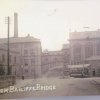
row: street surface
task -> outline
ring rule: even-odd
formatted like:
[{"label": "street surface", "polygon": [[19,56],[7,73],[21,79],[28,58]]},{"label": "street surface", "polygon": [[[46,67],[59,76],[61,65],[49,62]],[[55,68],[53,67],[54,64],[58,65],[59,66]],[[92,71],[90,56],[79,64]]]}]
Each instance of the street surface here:
[{"label": "street surface", "polygon": [[31,86],[32,87],[36,85],[36,84],[45,85],[55,85],[56,87],[56,89],[52,90],[40,90],[32,91],[34,90],[29,91],[19,92],[14,92],[10,93],[0,94],[0,99],[7,99],[5,98],[9,99],[22,98],[37,97],[52,96],[78,96],[93,95],[100,95],[100,78],[70,78],[66,79],[52,78],[41,78],[43,79],[31,80],[31,81],[26,83],[26,85],[23,84],[23,87],[27,86]]}]

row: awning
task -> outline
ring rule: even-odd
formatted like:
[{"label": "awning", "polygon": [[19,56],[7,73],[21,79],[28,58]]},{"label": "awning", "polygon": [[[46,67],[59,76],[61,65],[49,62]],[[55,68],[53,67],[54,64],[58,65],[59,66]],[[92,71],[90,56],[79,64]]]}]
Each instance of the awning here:
[{"label": "awning", "polygon": [[78,65],[68,65],[68,68],[87,68],[91,65],[89,64],[82,64]]}]

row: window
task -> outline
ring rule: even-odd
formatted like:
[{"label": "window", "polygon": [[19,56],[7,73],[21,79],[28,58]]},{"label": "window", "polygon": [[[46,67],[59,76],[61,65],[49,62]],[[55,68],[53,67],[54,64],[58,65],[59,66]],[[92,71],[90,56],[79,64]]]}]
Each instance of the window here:
[{"label": "window", "polygon": [[5,56],[6,55],[2,54],[2,62],[5,62]]},{"label": "window", "polygon": [[34,65],[35,63],[35,59],[31,59],[31,65]]},{"label": "window", "polygon": [[30,51],[30,55],[32,56],[35,55],[34,50],[32,48]]},{"label": "window", "polygon": [[24,59],[24,62],[25,66],[28,66],[28,59]]},{"label": "window", "polygon": [[16,63],[16,55],[14,58],[14,63]]},{"label": "window", "polygon": [[46,61],[48,61],[48,58],[45,58]]},{"label": "window", "polygon": [[24,50],[24,55],[28,56],[26,55],[28,55],[28,50]]},{"label": "window", "polygon": [[28,69],[25,69],[26,74],[28,71]]}]

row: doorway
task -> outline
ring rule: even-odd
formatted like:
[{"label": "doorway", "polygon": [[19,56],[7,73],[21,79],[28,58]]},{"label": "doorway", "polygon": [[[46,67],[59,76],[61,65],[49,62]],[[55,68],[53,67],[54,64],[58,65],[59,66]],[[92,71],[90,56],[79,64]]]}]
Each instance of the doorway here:
[{"label": "doorway", "polygon": [[95,70],[93,70],[93,77],[95,77]]}]

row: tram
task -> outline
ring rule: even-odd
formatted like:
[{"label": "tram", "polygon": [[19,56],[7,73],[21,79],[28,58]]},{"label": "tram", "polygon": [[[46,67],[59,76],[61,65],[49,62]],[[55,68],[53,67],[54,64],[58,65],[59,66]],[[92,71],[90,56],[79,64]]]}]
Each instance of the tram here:
[{"label": "tram", "polygon": [[68,68],[70,77],[74,77],[79,78],[89,77],[89,72],[90,64],[84,64],[82,65],[68,65]]}]

